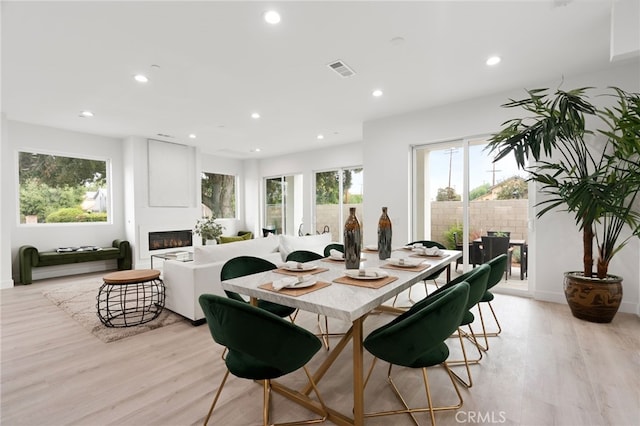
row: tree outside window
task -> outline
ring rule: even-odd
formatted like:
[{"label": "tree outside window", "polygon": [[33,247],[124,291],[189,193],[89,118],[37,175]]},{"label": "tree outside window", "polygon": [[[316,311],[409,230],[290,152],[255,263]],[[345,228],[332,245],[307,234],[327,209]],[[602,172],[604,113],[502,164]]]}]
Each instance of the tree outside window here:
[{"label": "tree outside window", "polygon": [[107,208],[109,196],[107,182],[107,161],[28,152],[19,152],[20,221],[21,223],[100,222],[107,222],[108,218]]},{"label": "tree outside window", "polygon": [[347,168],[316,173],[315,178],[316,201],[315,210],[317,233],[330,232],[334,240],[341,240],[343,228],[350,207],[356,207],[356,215],[362,227],[363,179],[363,168]]},{"label": "tree outside window", "polygon": [[201,196],[203,208],[203,217],[207,217],[212,216],[216,218],[236,218],[236,176],[203,172],[201,172]]}]

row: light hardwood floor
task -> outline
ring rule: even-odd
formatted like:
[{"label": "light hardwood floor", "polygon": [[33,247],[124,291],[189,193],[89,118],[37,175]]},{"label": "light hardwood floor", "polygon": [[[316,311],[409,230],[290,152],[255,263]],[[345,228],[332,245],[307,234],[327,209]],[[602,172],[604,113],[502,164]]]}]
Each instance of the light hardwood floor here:
[{"label": "light hardwood floor", "polygon": [[[41,295],[44,287],[96,277],[88,275],[37,281],[33,284],[0,291],[1,305],[1,425],[12,425],[184,425],[201,424],[224,371],[220,356],[223,349],[214,343],[206,326],[194,327],[185,321],[111,343],[103,343],[89,333],[64,312]],[[490,340],[490,349],[480,364],[472,367],[474,387],[462,391],[465,405],[457,412],[438,412],[435,419],[439,425],[480,424],[533,425],[640,425],[640,320],[636,315],[618,314],[610,325],[592,324],[572,318],[566,305],[540,302],[513,296],[497,295],[494,304],[504,329],[501,336]],[[213,418],[213,425],[260,425],[262,404],[261,387],[252,382],[230,377]],[[346,350],[319,387],[327,403],[345,413],[350,413],[351,374],[350,353]],[[397,402],[385,380],[387,365],[379,362],[365,393],[367,411],[397,407]],[[399,386],[414,404],[424,404],[424,393],[419,371],[396,369]],[[452,401],[453,394],[442,368],[429,369],[436,404]],[[278,395],[274,395],[275,421],[286,421],[312,415]],[[412,425],[406,415],[366,420],[368,425]],[[365,323],[365,335],[376,327],[392,319],[388,314],[376,314],[368,317]],[[315,315],[302,313],[297,323],[315,331]],[[292,386],[305,381],[301,370],[281,380]],[[320,363],[327,353],[322,349],[311,362],[311,367]],[[416,284],[411,298],[419,298],[424,286]],[[337,321],[331,321],[331,332],[347,327]],[[457,356],[457,340],[451,338],[452,358]],[[417,416],[421,424],[430,424],[428,414]],[[365,353],[365,368],[372,357]],[[399,303],[407,302],[405,292]]]}]

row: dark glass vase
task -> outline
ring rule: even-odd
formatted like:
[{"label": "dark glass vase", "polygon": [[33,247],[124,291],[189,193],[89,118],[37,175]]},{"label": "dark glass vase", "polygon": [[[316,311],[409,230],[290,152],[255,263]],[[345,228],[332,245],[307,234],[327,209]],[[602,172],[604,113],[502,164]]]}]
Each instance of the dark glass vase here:
[{"label": "dark glass vase", "polygon": [[379,259],[383,260],[391,257],[392,235],[392,225],[387,213],[387,207],[382,207],[382,214],[379,220],[378,227],[378,249]]},{"label": "dark glass vase", "polygon": [[345,265],[346,269],[359,269],[360,264],[361,246],[361,232],[360,225],[355,214],[355,207],[351,207],[349,216],[345,222],[344,235],[344,251]]}]

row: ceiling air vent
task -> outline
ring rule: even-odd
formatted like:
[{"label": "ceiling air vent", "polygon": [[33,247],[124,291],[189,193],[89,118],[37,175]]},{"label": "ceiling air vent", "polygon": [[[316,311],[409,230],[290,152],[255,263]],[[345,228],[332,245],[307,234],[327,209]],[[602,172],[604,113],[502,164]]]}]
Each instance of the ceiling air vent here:
[{"label": "ceiling air vent", "polygon": [[345,78],[353,76],[355,73],[350,67],[343,62],[339,60],[336,61],[329,64],[328,63],[328,67],[335,71],[337,73],[342,77]]}]

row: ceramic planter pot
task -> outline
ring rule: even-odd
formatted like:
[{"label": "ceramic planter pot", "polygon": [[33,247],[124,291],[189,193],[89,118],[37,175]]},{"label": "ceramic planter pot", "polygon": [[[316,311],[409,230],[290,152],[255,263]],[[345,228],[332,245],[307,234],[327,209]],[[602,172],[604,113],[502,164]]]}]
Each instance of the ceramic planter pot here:
[{"label": "ceramic planter pot", "polygon": [[617,276],[611,275],[604,279],[584,277],[582,272],[573,271],[564,273],[564,290],[566,299],[574,317],[591,322],[602,323],[610,323],[618,310],[621,303],[623,294],[622,283],[623,279]]}]

